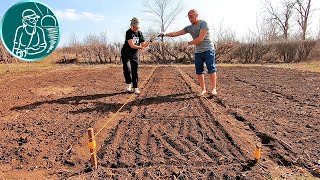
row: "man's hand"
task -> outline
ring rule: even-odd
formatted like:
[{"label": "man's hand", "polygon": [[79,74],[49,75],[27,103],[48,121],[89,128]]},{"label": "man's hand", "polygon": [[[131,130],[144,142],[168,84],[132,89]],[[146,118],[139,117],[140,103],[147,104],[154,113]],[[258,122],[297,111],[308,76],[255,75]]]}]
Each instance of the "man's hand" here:
[{"label": "man's hand", "polygon": [[164,38],[162,37],[166,36],[165,33],[161,33],[157,36],[160,37]]},{"label": "man's hand", "polygon": [[151,37],[149,41],[149,43],[152,43],[155,39],[155,37]]},{"label": "man's hand", "polygon": [[156,37],[161,37],[161,38],[162,43],[165,35],[166,37],[166,34],[165,33],[161,33]]}]

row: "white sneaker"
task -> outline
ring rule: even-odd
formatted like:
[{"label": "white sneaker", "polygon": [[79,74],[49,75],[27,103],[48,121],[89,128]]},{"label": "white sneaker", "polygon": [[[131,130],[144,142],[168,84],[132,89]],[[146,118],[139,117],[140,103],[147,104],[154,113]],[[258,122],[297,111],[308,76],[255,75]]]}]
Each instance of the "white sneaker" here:
[{"label": "white sneaker", "polygon": [[198,92],[198,96],[203,96],[206,92],[205,88],[204,90],[202,90],[199,94]]},{"label": "white sneaker", "polygon": [[217,95],[217,93],[216,89],[213,89],[212,93],[211,91],[211,95]]},{"label": "white sneaker", "polygon": [[140,93],[139,88],[135,88],[134,93],[136,94],[140,94],[141,92]]},{"label": "white sneaker", "polygon": [[127,84],[126,91],[131,92],[132,90],[132,85],[131,84]]}]

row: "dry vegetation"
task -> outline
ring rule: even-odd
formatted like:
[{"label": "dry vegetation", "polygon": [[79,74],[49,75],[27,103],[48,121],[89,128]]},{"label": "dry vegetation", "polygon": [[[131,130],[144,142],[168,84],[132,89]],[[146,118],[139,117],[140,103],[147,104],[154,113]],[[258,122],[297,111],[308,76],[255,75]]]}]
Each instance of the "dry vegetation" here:
[{"label": "dry vegetation", "polygon": [[17,59],[15,58],[10,54],[8,52],[4,46],[3,45],[1,40],[0,43],[0,63],[10,63],[17,62]]},{"label": "dry vegetation", "polygon": [[[266,43],[260,42],[251,43],[229,42],[220,42],[216,44],[216,61],[219,63],[237,63],[250,64],[281,63],[293,63],[302,62],[310,60],[316,60],[319,55],[319,41],[311,40],[307,40],[303,41],[282,41]],[[86,42],[76,43],[69,47],[59,48],[45,60],[51,63],[67,64],[71,63],[88,64],[121,64],[121,60],[120,53],[122,44],[118,43],[107,43],[97,38]],[[182,42],[163,42],[159,41],[154,43],[147,49],[140,52],[140,61],[145,64],[156,63],[179,63],[188,64],[193,62],[193,46],[187,46]],[[1,44],[0,53],[0,63],[16,63],[20,62],[6,51]]]},{"label": "dry vegetation", "polygon": [[[283,41],[267,43],[258,43],[222,42],[216,44],[216,59],[218,63],[243,63],[247,64],[252,63],[293,63],[307,61],[310,54],[318,42],[310,39],[305,41]],[[120,43],[110,44],[106,44],[98,41],[92,44],[83,44],[72,47],[63,48],[58,50],[60,58],[56,63],[75,63],[98,64],[108,63],[121,64],[120,51],[122,46]],[[140,53],[140,59],[142,63],[180,63],[187,64],[193,62],[193,47],[187,46],[182,42],[156,42],[147,49],[141,52]]]},{"label": "dry vegetation", "polygon": [[228,43],[221,43],[217,44],[217,61],[227,63],[233,62],[234,63],[243,63],[247,64],[252,63],[289,63],[306,61],[314,47],[316,46],[317,42],[309,40],[307,41],[294,41],[288,42],[288,41],[265,43],[245,43],[247,44],[234,42]]}]

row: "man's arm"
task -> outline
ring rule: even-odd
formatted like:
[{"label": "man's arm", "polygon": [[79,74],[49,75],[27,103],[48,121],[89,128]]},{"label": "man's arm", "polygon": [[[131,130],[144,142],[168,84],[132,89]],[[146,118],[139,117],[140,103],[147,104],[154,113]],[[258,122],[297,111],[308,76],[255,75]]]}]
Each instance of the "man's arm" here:
[{"label": "man's arm", "polygon": [[188,32],[183,31],[185,30],[181,30],[176,32],[165,33],[162,35],[170,37],[175,37],[186,34]]},{"label": "man's arm", "polygon": [[200,30],[199,37],[195,39],[192,41],[188,42],[188,45],[196,45],[202,42],[204,39],[208,31],[208,29],[202,29],[204,30]]}]

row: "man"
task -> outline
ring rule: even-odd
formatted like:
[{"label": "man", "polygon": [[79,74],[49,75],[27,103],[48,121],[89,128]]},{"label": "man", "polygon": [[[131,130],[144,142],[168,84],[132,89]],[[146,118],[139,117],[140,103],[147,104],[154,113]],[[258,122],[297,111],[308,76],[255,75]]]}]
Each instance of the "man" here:
[{"label": "man", "polygon": [[188,42],[188,45],[195,45],[195,64],[197,77],[201,88],[200,97],[206,93],[206,89],[204,81],[204,62],[206,64],[212,87],[213,88],[209,90],[211,95],[217,95],[216,84],[217,75],[216,74],[217,69],[215,63],[215,58],[214,45],[210,39],[210,35],[208,27],[206,21],[198,19],[198,13],[195,9],[191,9],[188,13],[188,17],[191,25],[187,26],[182,30],[176,32],[164,33],[161,35],[165,36],[174,37],[186,34],[186,33],[190,33],[194,40]]},{"label": "man", "polygon": [[136,94],[140,94],[140,92],[138,86],[138,65],[139,63],[138,50],[147,47],[150,43],[145,41],[144,37],[141,31],[139,31],[140,27],[139,25],[139,21],[135,16],[131,21],[130,25],[130,29],[126,31],[125,43],[124,44],[121,51],[121,57],[123,65],[123,71],[125,79],[125,81],[127,84],[126,91],[130,92],[132,91],[132,87],[133,85],[135,95]]},{"label": "man", "polygon": [[13,51],[13,53],[20,57],[25,57],[28,55],[34,55],[38,54],[42,52],[46,49],[47,45],[45,38],[44,32],[42,28],[37,26],[38,19],[40,18],[33,10],[29,9],[26,9],[22,14],[22,26],[18,27],[16,31],[14,42]]}]

